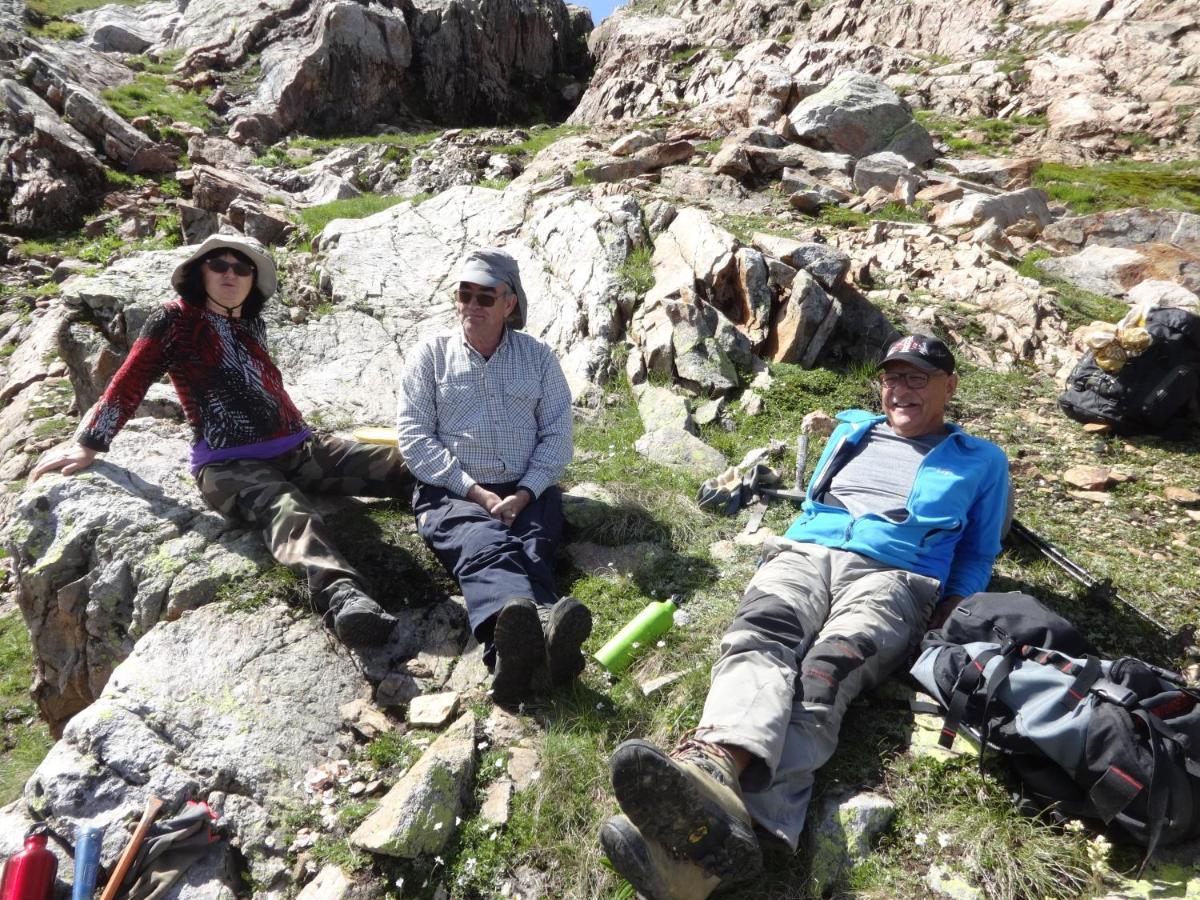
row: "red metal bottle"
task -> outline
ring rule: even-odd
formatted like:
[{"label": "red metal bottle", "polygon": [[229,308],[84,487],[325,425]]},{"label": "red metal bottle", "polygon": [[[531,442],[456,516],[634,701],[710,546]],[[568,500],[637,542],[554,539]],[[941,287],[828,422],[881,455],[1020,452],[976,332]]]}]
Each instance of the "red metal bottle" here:
[{"label": "red metal bottle", "polygon": [[56,857],[47,849],[47,836],[42,826],[35,826],[26,836],[23,850],[9,858],[4,865],[3,874],[0,878],[0,900],[50,900],[55,882],[58,862]]}]

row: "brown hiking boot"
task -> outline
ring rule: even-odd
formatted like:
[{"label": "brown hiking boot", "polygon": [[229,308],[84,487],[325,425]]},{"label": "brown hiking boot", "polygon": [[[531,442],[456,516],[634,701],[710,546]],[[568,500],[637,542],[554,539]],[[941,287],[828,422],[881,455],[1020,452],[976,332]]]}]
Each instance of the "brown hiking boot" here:
[{"label": "brown hiking boot", "polygon": [[539,615],[543,625],[546,642],[546,661],[551,683],[556,686],[567,684],[581,674],[585,666],[585,660],[581,651],[582,645],[591,633],[592,619],[590,610],[577,599],[569,596],[561,599],[552,607],[539,607]]},{"label": "brown hiking boot", "polygon": [[544,637],[537,606],[531,598],[519,597],[508,601],[497,616],[492,640],[496,651],[496,659],[492,691],[494,701],[501,706],[517,704],[530,696],[533,673],[544,663],[546,650]]},{"label": "brown hiking boot", "polygon": [[600,831],[600,842],[607,856],[618,873],[623,877],[647,900],[703,900],[722,884],[722,879],[709,873],[693,862],[671,856],[660,843],[646,838],[626,816],[618,815],[607,821]]},{"label": "brown hiking boot", "polygon": [[729,753],[716,744],[686,738],[669,754],[643,740],[624,741],[615,751],[610,762],[613,787],[622,810],[647,838],[662,844],[669,853],[686,858],[722,880],[739,881],[755,877],[762,869],[762,853],[748,812],[742,800],[735,763]]}]

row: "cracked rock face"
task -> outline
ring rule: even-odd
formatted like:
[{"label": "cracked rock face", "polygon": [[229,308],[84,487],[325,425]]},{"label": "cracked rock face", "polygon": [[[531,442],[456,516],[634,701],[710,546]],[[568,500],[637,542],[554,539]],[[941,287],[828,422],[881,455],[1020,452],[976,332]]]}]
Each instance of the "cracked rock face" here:
[{"label": "cracked rock face", "polygon": [[114,449],[86,471],[69,478],[47,477],[25,491],[15,504],[2,537],[20,570],[18,597],[36,654],[33,693],[45,718],[56,730],[98,696],[114,668],[155,623],[211,600],[219,584],[234,577],[251,575],[269,560],[258,534],[231,524],[204,506],[184,465],[191,447],[179,425],[147,419],[131,420]]},{"label": "cracked rock face", "polygon": [[[354,414],[389,423],[395,411],[397,377],[405,350],[419,340],[455,323],[451,294],[458,264],[469,248],[498,245],[517,258],[528,303],[526,330],[549,344],[558,354],[574,397],[579,398],[607,370],[610,345],[621,334],[618,306],[622,293],[618,270],[631,249],[646,240],[635,201],[625,196],[590,200],[566,191],[538,199],[526,208],[527,195],[466,186],[454,188],[419,205],[403,203],[363,220],[335,220],[321,233],[319,245],[325,256],[322,266],[334,301],[334,328],[351,330],[358,340],[359,376],[371,389],[354,392],[356,402],[365,406]],[[306,397],[315,403],[328,394],[318,380],[342,380],[346,375],[314,364],[309,374],[287,382],[298,386],[294,395],[303,410]],[[279,359],[286,377],[315,352],[305,335],[291,331],[280,338]],[[344,341],[320,338],[347,353]]]},{"label": "cracked rock face", "polygon": [[[188,799],[203,798],[230,824],[233,845],[248,860],[250,874],[261,884],[278,888],[285,877],[282,842],[271,837],[280,827],[280,811],[304,801],[297,787],[308,768],[323,761],[321,753],[333,748],[342,722],[339,706],[370,693],[352,660],[313,619],[277,605],[239,613],[217,603],[152,630],[113,675],[99,700],[75,717],[25,787],[25,804],[69,835],[76,825],[91,824],[106,827],[103,861],[113,861],[127,838],[121,820],[140,815],[147,796],[156,795],[172,813]],[[176,895],[187,898],[232,896],[230,882],[221,883],[219,850],[188,874],[193,884]]]}]

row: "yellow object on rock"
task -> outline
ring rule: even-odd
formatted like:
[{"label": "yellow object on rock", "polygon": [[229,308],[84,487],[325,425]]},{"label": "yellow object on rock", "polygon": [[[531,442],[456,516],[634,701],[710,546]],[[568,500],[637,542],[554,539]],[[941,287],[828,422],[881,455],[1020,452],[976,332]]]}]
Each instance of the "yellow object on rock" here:
[{"label": "yellow object on rock", "polygon": [[351,435],[356,442],[368,444],[377,444],[391,446],[396,446],[398,438],[396,429],[391,427],[370,426],[355,429]]}]

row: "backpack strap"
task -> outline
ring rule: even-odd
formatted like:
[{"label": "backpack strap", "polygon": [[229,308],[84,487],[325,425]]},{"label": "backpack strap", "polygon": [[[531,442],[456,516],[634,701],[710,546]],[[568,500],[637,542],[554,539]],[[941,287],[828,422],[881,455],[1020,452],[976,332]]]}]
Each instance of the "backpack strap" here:
[{"label": "backpack strap", "polygon": [[1163,744],[1164,736],[1174,737],[1174,732],[1165,726],[1157,717],[1150,714],[1143,709],[1134,710],[1133,715],[1146,724],[1153,757],[1153,764],[1147,817],[1150,830],[1146,852],[1138,871],[1139,878],[1155,850],[1165,824],[1170,786],[1168,780],[1164,775],[1168,763],[1166,750]]},{"label": "backpack strap", "polygon": [[982,652],[961,669],[951,694],[948,709],[939,739],[939,745],[947,750],[951,748],[966,713],[968,704],[977,687],[982,680],[985,667],[990,660],[1000,654],[999,650],[990,649]]},{"label": "backpack strap", "polygon": [[999,651],[1001,658],[987,679],[984,692],[984,701],[981,714],[979,766],[982,773],[984,761],[984,751],[990,734],[989,711],[992,702],[999,689],[1007,680],[1018,660],[1024,656],[1028,646],[1010,642]]}]

